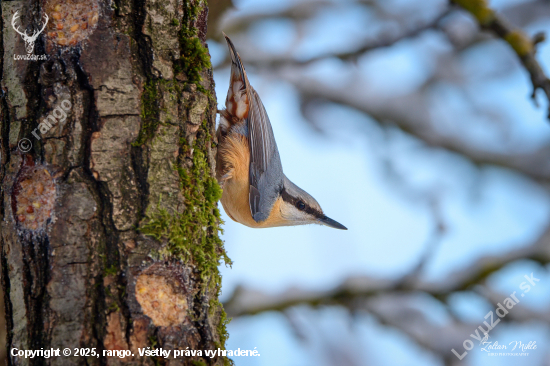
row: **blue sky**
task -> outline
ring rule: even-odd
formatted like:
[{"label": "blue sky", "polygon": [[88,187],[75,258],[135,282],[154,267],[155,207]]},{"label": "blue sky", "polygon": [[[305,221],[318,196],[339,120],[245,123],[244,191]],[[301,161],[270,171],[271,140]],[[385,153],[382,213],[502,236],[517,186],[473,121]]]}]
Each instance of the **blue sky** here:
[{"label": "blue sky", "polygon": [[[441,212],[448,229],[422,276],[434,281],[462,268],[481,256],[501,253],[531,243],[541,232],[550,218],[550,199],[548,194],[526,178],[499,168],[476,168],[460,157],[421,148],[419,142],[397,132],[391,141],[380,139],[381,131],[368,118],[346,108],[329,106],[322,110],[322,133],[313,129],[300,114],[298,94],[291,85],[247,69],[252,83],[261,96],[270,117],[286,176],[316,198],[327,215],[348,227],[348,232],[317,226],[289,227],[257,230],[235,223],[224,214],[225,246],[234,264],[232,268],[222,268],[224,299],[239,285],[276,293],[293,286],[310,289],[329,289],[351,275],[367,275],[385,278],[396,278],[410,271],[424,251],[435,225],[426,201],[405,198],[383,174],[379,148],[395,157],[394,164],[414,189],[422,192],[441,191]],[[481,47],[466,53],[461,61],[464,70],[482,70],[466,87],[466,91],[479,105],[505,108],[510,121],[511,140],[519,149],[549,142],[550,127],[544,118],[545,108],[536,109],[529,99],[529,79],[511,57],[512,70],[497,80],[485,78],[482,65],[491,72],[490,62],[498,63],[509,52],[495,41],[493,52]],[[323,333],[335,346],[341,339],[354,340],[341,346],[351,353],[368,355],[367,365],[442,365],[396,330],[381,326],[367,315],[358,316],[351,331],[348,314],[339,308],[303,309],[294,311],[310,325],[315,324],[311,334]],[[327,365],[329,351],[315,348],[316,341],[303,342],[296,338],[284,315],[276,312],[235,319],[229,326],[228,348],[259,349],[261,357],[235,359],[237,365]],[[370,88],[376,88],[377,93],[391,95],[412,91],[425,79],[433,66],[426,53],[444,49],[443,41],[434,34],[365,56],[355,66]],[[465,116],[461,130],[474,143],[498,144],[491,131],[480,127],[462,94],[451,86],[442,85],[435,97],[434,116],[442,115],[442,127],[454,131],[453,119],[445,120],[446,112]],[[544,269],[526,261],[517,263],[490,277],[488,286],[505,294],[516,290],[524,274],[535,272],[543,279],[525,298],[525,305],[538,309],[550,306],[550,277]],[[291,40],[295,30],[289,22],[272,20],[255,26],[251,41],[274,53],[285,52],[285,40]],[[324,50],[343,47],[336,32],[321,28],[332,14],[324,14],[305,31],[319,32],[298,49],[298,55],[312,56]],[[503,341],[517,337],[537,339],[543,351],[550,346],[549,329],[536,324],[526,324],[521,327],[502,326],[494,335]],[[481,324],[490,306],[472,292],[458,294],[452,302],[458,313],[466,319]],[[311,68],[311,75],[331,75],[335,83],[345,84],[352,74],[340,61],[328,60]],[[362,37],[361,21],[370,15],[344,10],[331,27]],[[478,352],[467,359],[470,365],[513,365],[516,359],[504,357],[490,358]],[[216,90],[220,109],[225,98],[229,79],[228,68],[215,71]],[[262,7],[274,9],[285,5],[256,0],[240,0],[236,5],[242,9]],[[538,52],[546,70],[550,68],[550,47],[546,44]],[[225,51],[225,46],[209,42],[214,64]],[[528,360],[535,366],[546,354],[541,350]],[[434,0],[422,4],[421,12],[442,2]],[[428,307],[424,310],[438,320],[438,309]],[[550,22],[539,24],[536,30],[550,31]],[[419,2],[393,1],[400,6],[410,6]],[[497,8],[511,2],[494,1]]]}]

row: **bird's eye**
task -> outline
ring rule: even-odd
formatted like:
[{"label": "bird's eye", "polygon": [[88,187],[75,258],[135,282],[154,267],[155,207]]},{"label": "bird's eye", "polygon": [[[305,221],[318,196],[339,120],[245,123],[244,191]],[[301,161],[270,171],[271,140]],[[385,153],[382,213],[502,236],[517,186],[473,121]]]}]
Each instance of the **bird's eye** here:
[{"label": "bird's eye", "polygon": [[304,202],[300,201],[299,200],[296,204],[296,207],[300,210],[304,210],[306,206],[305,206]]}]

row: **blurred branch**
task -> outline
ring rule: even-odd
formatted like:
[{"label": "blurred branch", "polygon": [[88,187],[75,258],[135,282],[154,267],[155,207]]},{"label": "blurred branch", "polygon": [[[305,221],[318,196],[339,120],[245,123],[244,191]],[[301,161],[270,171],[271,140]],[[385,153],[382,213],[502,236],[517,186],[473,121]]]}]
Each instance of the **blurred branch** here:
[{"label": "blurred branch", "polygon": [[[524,299],[520,297],[520,300],[506,316],[508,320],[518,322],[541,321],[550,324],[550,311],[537,311],[525,306],[520,302]],[[478,294],[482,296],[486,299],[496,308],[498,303],[502,303],[505,298],[510,296],[510,294],[505,294],[493,290],[486,286],[476,286],[475,291]]]},{"label": "blurred branch", "polygon": [[535,56],[537,43],[544,41],[544,35],[540,34],[531,39],[520,29],[515,27],[488,6],[487,0],[450,0],[454,3],[459,5],[472,14],[476,19],[482,28],[491,31],[509,44],[518,56],[523,65],[530,75],[533,86],[533,90],[532,97],[537,105],[536,96],[536,92],[539,88],[545,93],[548,100],[549,107],[548,117],[550,120],[550,81],[542,69]]},{"label": "blurred branch", "polygon": [[382,125],[387,124],[392,124],[423,141],[428,145],[442,148],[462,155],[477,165],[493,165],[511,169],[526,175],[538,181],[546,181],[550,179],[550,146],[546,146],[527,152],[504,152],[490,151],[483,146],[475,146],[466,142],[458,135],[444,134],[432,125],[430,112],[421,96],[416,93],[397,98],[380,100],[373,97],[368,100],[355,91],[349,89],[332,89],[326,85],[313,80],[305,81],[303,77],[298,80],[287,78],[300,92],[305,100],[321,99],[353,108],[368,115]]},{"label": "blurred branch", "polygon": [[306,304],[311,306],[330,305],[341,305],[351,309],[356,308],[359,300],[391,293],[409,293],[422,292],[428,294],[437,299],[444,300],[453,292],[469,290],[473,285],[482,283],[489,276],[511,263],[521,259],[532,260],[543,265],[550,263],[550,226],[534,243],[528,246],[514,250],[500,256],[486,256],[479,259],[467,267],[452,273],[436,283],[425,282],[420,280],[404,284],[403,279],[393,280],[382,279],[365,276],[348,278],[335,288],[322,291],[313,291],[302,289],[292,288],[278,295],[271,295],[258,291],[238,287],[224,306],[229,316],[236,317],[246,315],[253,315],[268,311],[281,311],[300,304]]},{"label": "blurred branch", "polygon": [[[412,300],[404,294],[394,294],[387,296],[378,298],[368,302],[365,305],[366,310],[377,319],[380,324],[396,329],[408,337],[417,344],[430,352],[437,357],[446,358],[445,355],[451,354],[451,349],[458,346],[464,341],[475,326],[473,325],[461,323],[452,323],[446,326],[440,326],[435,324],[425,317],[425,314],[406,305]],[[451,365],[446,359],[445,365]]]},{"label": "blurred branch", "polygon": [[545,19],[550,18],[550,3],[546,0],[532,0],[511,5],[502,10],[502,14],[514,25],[520,27],[524,27],[535,22]]},{"label": "blurred branch", "polygon": [[265,60],[268,62],[261,65],[270,67],[284,65],[307,65],[323,59],[335,57],[345,61],[355,61],[358,57],[367,52],[377,49],[390,47],[406,39],[414,38],[428,30],[437,28],[442,19],[449,15],[454,10],[450,7],[442,12],[434,19],[424,24],[419,25],[409,30],[397,35],[384,39],[370,41],[351,51],[345,52],[330,52],[305,60],[275,59]]},{"label": "blurred branch", "polygon": [[[450,351],[453,347],[458,349],[479,324],[465,322],[456,318],[449,312],[450,318],[443,324],[432,321],[428,305],[430,300],[422,297],[423,293],[430,295],[434,301],[442,302],[449,309],[446,298],[453,293],[473,289],[495,305],[507,296],[494,292],[484,284],[486,278],[514,261],[525,259],[530,259],[545,265],[550,263],[550,226],[534,244],[512,251],[502,256],[488,256],[481,258],[468,267],[451,274],[437,283],[424,283],[417,279],[414,283],[410,281],[390,281],[367,277],[350,277],[339,286],[329,291],[311,291],[292,288],[278,295],[271,295],[238,287],[224,306],[229,316],[236,317],[246,315],[252,315],[268,311],[281,311],[286,313],[291,308],[297,305],[308,305],[316,307],[322,305],[340,305],[351,310],[355,315],[360,311],[366,311],[378,320],[380,324],[393,327],[403,333],[420,346],[443,359],[445,365],[455,365],[459,364]],[[508,322],[529,322],[535,319],[550,323],[550,310],[537,311],[518,304],[503,321]],[[415,267],[411,273],[415,273],[419,267]],[[404,279],[410,279],[414,276],[405,276]]]},{"label": "blurred branch", "polygon": [[232,0],[208,0],[208,21],[207,38],[221,38],[221,33],[218,27],[220,20],[225,13],[230,9],[234,7]]},{"label": "blurred branch", "polygon": [[401,283],[396,286],[398,288],[409,288],[419,281],[421,275],[428,262],[433,256],[437,249],[440,245],[445,235],[447,230],[440,207],[440,201],[433,197],[430,197],[430,207],[433,219],[434,219],[434,229],[429,239],[423,254],[418,262],[417,266],[412,271],[401,279]]},{"label": "blurred branch", "polygon": [[[251,52],[251,55],[246,56],[247,64],[253,65],[257,67],[273,69],[284,66],[305,66],[324,59],[331,58],[337,58],[344,61],[354,61],[363,54],[373,50],[390,47],[404,40],[417,37],[427,30],[438,28],[440,22],[454,10],[452,7],[448,7],[437,16],[426,23],[414,26],[412,29],[406,30],[399,34],[388,37],[378,37],[374,40],[370,39],[353,50],[344,52],[329,52],[310,58],[303,60],[299,60],[285,56],[279,57],[271,55],[260,56],[256,53]],[[226,67],[229,63],[229,56],[226,54],[226,59],[215,68]],[[312,2],[318,6],[327,6],[322,2]],[[245,20],[249,22],[249,16]],[[302,7],[298,8],[303,11]],[[253,20],[257,20],[255,16]],[[304,15],[300,12],[299,14]]]},{"label": "blurred branch", "polygon": [[[224,31],[230,35],[247,29],[252,24],[258,21],[277,18],[286,18],[295,21],[302,21],[312,18],[319,11],[334,4],[329,1],[317,0],[315,1],[308,1],[306,2],[300,1],[292,3],[291,5],[280,10],[264,12],[262,11],[248,13],[240,15],[234,15],[237,13],[229,13],[225,19],[221,22],[220,26]],[[222,38],[221,33],[214,38],[218,39]]]},{"label": "blurred branch", "polygon": [[316,354],[322,357],[323,361],[322,365],[331,366],[329,365],[340,366],[357,366],[364,365],[364,361],[357,357],[356,352],[353,345],[356,341],[352,335],[347,334],[342,338],[335,339],[334,332],[325,332],[326,328],[322,327],[315,319],[309,317],[300,309],[290,309],[283,313],[287,321],[295,336],[302,342],[311,344],[316,343],[320,345]]}]

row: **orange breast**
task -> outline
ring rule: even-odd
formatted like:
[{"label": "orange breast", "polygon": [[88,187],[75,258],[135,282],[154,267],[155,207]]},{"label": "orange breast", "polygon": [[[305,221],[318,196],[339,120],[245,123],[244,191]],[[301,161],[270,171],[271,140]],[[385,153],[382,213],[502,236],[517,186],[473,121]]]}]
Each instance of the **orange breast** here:
[{"label": "orange breast", "polygon": [[222,139],[218,148],[218,162],[222,164],[218,178],[226,174],[230,175],[224,186],[221,202],[227,214],[235,221],[250,227],[259,228],[282,226],[286,224],[285,220],[281,217],[280,206],[283,198],[279,198],[275,203],[269,218],[261,223],[257,223],[252,217],[249,202],[249,166],[250,158],[249,145],[246,137],[236,133],[230,133]]}]

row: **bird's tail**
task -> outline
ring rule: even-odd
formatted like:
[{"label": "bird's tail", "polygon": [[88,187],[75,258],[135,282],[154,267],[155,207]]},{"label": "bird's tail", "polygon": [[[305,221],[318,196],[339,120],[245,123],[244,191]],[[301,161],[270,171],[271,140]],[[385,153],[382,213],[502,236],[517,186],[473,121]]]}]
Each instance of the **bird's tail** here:
[{"label": "bird's tail", "polygon": [[228,45],[232,63],[231,76],[232,80],[239,80],[245,85],[247,92],[249,89],[249,84],[246,72],[243,65],[240,57],[236,50],[234,45],[230,38],[226,34],[222,32],[225,38]]},{"label": "bird's tail", "polygon": [[[250,95],[252,88],[249,83],[247,75],[240,57],[229,37],[224,32],[224,36],[228,44],[232,63],[230,83],[228,93],[226,100],[226,111],[237,120],[241,120],[248,117],[251,100]],[[233,118],[229,118],[228,122],[230,125]]]}]

